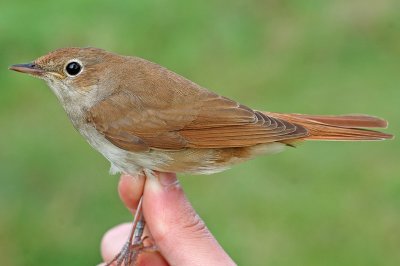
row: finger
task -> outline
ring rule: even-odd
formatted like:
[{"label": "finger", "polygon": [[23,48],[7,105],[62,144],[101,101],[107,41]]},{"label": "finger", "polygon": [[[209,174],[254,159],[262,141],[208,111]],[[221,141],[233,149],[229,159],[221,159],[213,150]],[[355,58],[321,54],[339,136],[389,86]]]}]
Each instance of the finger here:
[{"label": "finger", "polygon": [[[131,225],[130,223],[126,223],[117,226],[109,230],[103,237],[101,244],[101,253],[104,261],[111,261],[122,248],[126,241],[128,235],[130,231]],[[159,252],[151,251],[153,252],[144,252],[140,254],[138,260],[135,265],[141,266],[146,265],[164,266],[168,265]]]},{"label": "finger", "polygon": [[143,193],[145,178],[143,175],[129,176],[131,175],[123,174],[120,179],[118,187],[119,194],[121,199],[126,206],[133,212],[136,208],[140,198]]},{"label": "finger", "polygon": [[209,231],[202,220],[197,214],[185,196],[176,178],[176,174],[166,173],[156,173],[156,177],[151,177],[147,179],[144,190],[143,211],[147,224],[155,242],[161,253],[168,262],[173,265],[236,265],[221,247]]}]

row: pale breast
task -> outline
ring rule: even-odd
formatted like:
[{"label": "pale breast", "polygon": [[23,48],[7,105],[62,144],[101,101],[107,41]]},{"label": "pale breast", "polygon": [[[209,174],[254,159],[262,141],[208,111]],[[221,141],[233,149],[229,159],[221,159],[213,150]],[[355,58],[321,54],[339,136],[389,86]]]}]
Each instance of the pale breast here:
[{"label": "pale breast", "polygon": [[119,148],[114,145],[110,142],[92,126],[86,124],[82,126],[78,129],[92,147],[98,151],[105,157],[109,160],[112,165],[110,171],[112,173],[124,172],[123,173],[135,174],[141,171],[143,168],[156,170],[158,165],[164,165],[171,160],[167,155],[159,153],[154,154],[150,152],[142,153],[130,152]]}]

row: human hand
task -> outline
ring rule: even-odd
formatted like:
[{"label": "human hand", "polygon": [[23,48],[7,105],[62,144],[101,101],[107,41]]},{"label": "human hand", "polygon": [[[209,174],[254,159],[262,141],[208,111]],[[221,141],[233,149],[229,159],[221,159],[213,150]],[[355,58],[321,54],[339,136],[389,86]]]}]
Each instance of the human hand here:
[{"label": "human hand", "polygon": [[[136,265],[236,265],[215,239],[199,216],[195,211],[186,197],[174,173],[161,173],[155,172],[155,178],[150,177],[145,181],[145,176],[136,176],[122,175],[118,186],[120,198],[124,203],[133,213],[143,192],[143,212],[146,222],[146,227],[144,236],[149,236],[149,239],[145,240],[145,247],[151,243],[157,247],[157,251],[151,252],[141,252]],[[126,241],[130,231],[131,223],[126,223],[114,227],[107,232],[104,236],[101,245],[101,251],[104,261],[110,261],[119,252]]]}]

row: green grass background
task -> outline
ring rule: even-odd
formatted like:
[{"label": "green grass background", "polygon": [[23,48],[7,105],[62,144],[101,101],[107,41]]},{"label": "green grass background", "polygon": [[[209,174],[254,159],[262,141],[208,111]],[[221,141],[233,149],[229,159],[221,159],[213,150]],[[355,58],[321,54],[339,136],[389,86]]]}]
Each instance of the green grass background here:
[{"label": "green grass background", "polygon": [[[27,1],[0,1],[0,265],[93,265],[100,262],[99,245],[102,234],[113,225],[130,220],[131,216],[119,201],[116,190],[118,176],[108,176],[109,163],[90,147],[74,130],[56,99],[42,81],[8,71],[8,65],[29,61],[56,48],[70,46],[96,46],[122,54],[135,55],[154,61],[204,86],[254,108],[273,111],[322,114],[363,113],[373,114],[387,118],[391,124],[388,132],[399,133],[400,97],[400,5],[397,0],[346,0],[324,1],[299,0],[195,1],[140,0],[136,1]],[[258,158],[223,173],[210,176],[181,176],[183,187],[196,209],[224,248],[241,265],[400,265],[400,146],[398,140],[382,142],[347,143],[329,142],[310,142],[275,156]]]}]

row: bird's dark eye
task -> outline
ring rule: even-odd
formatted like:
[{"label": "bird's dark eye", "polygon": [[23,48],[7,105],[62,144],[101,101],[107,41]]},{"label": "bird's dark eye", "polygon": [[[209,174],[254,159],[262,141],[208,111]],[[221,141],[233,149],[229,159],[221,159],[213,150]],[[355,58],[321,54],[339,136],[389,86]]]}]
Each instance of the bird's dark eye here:
[{"label": "bird's dark eye", "polygon": [[68,63],[66,66],[66,71],[69,75],[74,76],[75,76],[80,73],[81,69],[82,69],[81,65],[77,62],[73,62],[75,61]]}]

